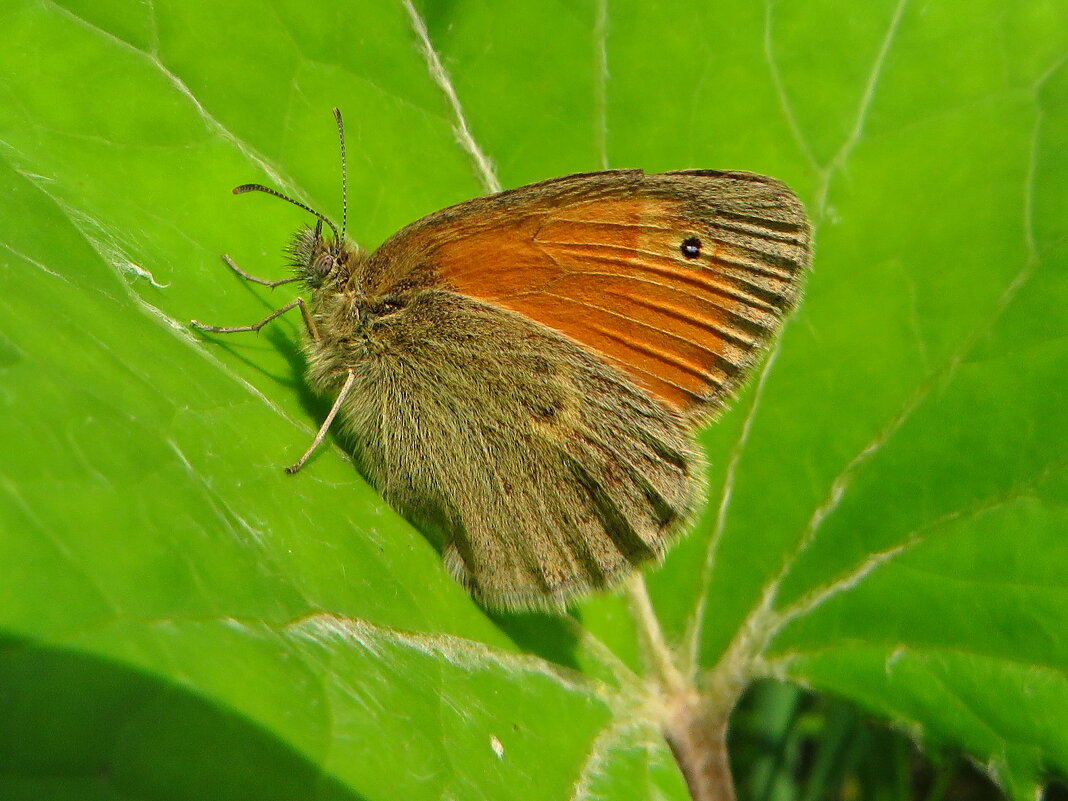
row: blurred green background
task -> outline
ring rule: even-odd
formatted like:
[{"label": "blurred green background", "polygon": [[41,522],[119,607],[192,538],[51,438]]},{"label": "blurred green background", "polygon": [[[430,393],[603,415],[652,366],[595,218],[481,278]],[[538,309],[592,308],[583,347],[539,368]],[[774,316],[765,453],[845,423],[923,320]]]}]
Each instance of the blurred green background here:
[{"label": "blurred green background", "polygon": [[[19,799],[499,799],[685,799],[686,790],[660,735],[635,627],[620,595],[589,599],[566,618],[485,615],[446,575],[433,548],[371,492],[337,447],[326,448],[295,478],[281,472],[304,448],[330,405],[304,387],[297,320],[282,320],[255,337],[193,336],[186,321],[248,324],[292,296],[243,284],[219,262],[224,251],[257,276],[283,277],[282,244],[307,215],[270,197],[231,197],[236,183],[267,182],[339,217],[338,154],[330,107],[346,113],[351,233],[367,248],[418,216],[483,192],[403,5],[394,2],[268,3],[3,0],[0,16],[0,797]],[[755,381],[703,438],[710,461],[707,513],[648,581],[657,620],[679,663],[706,683],[728,674],[755,685],[737,711],[731,737],[739,794],[754,799],[1033,798],[1048,778],[1068,774],[1068,404],[1068,28],[1064,0],[880,0],[852,5],[828,0],[494,3],[463,0],[417,4],[472,131],[506,187],[601,167],[753,169],[786,180],[804,199],[816,228],[816,256],[805,302]]]}]

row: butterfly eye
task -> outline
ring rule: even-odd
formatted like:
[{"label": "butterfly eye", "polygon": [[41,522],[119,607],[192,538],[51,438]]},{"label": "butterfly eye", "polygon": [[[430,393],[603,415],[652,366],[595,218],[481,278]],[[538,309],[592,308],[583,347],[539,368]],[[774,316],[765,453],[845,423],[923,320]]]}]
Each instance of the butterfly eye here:
[{"label": "butterfly eye", "polygon": [[325,277],[332,271],[335,266],[336,262],[335,258],[329,253],[322,253],[315,259],[314,266],[316,271],[320,276]]},{"label": "butterfly eye", "polygon": [[681,243],[680,248],[681,254],[687,259],[695,259],[699,257],[701,252],[701,241],[695,237],[689,237]]}]

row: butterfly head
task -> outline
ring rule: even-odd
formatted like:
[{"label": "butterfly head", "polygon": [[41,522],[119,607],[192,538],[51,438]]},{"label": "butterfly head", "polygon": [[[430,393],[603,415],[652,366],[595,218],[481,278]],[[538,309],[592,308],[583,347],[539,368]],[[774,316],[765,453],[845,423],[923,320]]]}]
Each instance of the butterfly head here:
[{"label": "butterfly head", "polygon": [[364,253],[348,239],[338,237],[335,230],[334,236],[323,236],[323,223],[321,219],[314,228],[306,226],[297,231],[287,250],[291,258],[291,264],[307,285],[313,289],[346,282],[364,257]]}]

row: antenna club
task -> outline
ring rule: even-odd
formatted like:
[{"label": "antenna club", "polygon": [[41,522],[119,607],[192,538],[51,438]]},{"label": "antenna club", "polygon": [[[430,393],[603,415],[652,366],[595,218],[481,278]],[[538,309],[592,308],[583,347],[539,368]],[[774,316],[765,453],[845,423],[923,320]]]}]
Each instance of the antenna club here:
[{"label": "antenna club", "polygon": [[252,184],[250,183],[237,186],[232,189],[233,194],[237,195],[253,191],[267,191],[267,188],[259,184]]}]

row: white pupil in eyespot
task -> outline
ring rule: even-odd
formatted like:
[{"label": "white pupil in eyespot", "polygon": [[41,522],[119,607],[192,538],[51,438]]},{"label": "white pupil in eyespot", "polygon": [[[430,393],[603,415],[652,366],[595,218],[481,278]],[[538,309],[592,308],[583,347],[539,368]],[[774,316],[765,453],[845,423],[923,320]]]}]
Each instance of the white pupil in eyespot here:
[{"label": "white pupil in eyespot", "polygon": [[695,237],[689,237],[681,243],[680,248],[682,255],[688,259],[695,259],[701,254],[701,243],[699,239]]}]

